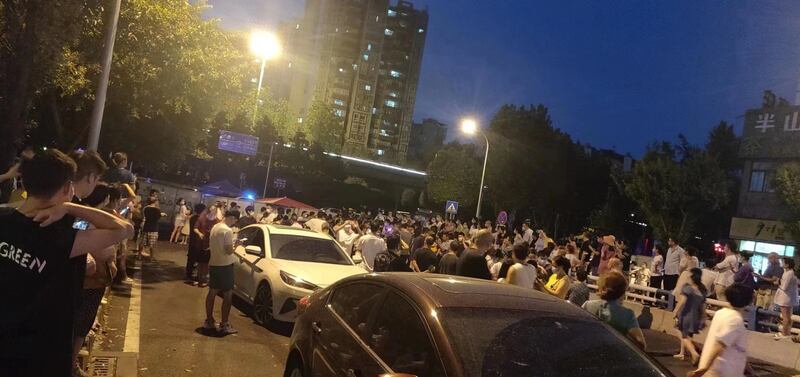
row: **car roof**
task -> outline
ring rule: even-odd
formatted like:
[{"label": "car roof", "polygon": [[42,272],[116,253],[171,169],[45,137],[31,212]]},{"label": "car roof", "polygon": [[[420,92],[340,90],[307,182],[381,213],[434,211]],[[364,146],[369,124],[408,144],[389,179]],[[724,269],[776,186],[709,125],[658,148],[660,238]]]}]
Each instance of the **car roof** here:
[{"label": "car roof", "polygon": [[267,231],[268,234],[292,235],[296,236],[312,238],[325,239],[332,239],[328,236],[309,229],[281,225],[263,224],[256,224],[246,227],[257,227]]},{"label": "car roof", "polygon": [[392,272],[364,274],[347,278],[342,281],[352,281],[363,280],[380,282],[398,289],[421,305],[437,308],[458,307],[473,307],[530,310],[545,312],[557,312],[561,314],[591,318],[585,311],[565,301],[535,290],[487,280],[448,275],[420,273],[408,273]]}]

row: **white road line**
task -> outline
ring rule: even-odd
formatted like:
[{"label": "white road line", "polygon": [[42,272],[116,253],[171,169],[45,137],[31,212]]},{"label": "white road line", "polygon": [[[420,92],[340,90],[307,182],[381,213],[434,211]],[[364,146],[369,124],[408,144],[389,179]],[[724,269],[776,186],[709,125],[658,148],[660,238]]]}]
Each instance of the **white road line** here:
[{"label": "white road line", "polygon": [[124,344],[123,348],[123,352],[129,352],[138,353],[140,344],[140,326],[141,304],[141,280],[142,262],[139,262],[133,276],[134,281],[131,288],[131,293],[127,318]]}]

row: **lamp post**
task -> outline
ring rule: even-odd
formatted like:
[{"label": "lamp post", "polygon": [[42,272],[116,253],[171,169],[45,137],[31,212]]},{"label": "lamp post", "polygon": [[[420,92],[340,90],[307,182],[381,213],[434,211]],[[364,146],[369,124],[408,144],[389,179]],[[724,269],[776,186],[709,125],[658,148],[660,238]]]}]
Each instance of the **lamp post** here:
[{"label": "lamp post", "polygon": [[253,127],[255,127],[255,123],[257,118],[257,114],[265,67],[267,61],[276,57],[281,53],[282,48],[278,39],[273,33],[262,31],[254,31],[250,37],[250,51],[261,60],[260,71],[253,115]]},{"label": "lamp post", "polygon": [[[252,124],[253,128],[255,128],[260,98],[260,93],[262,85],[265,67],[267,61],[278,56],[281,52],[282,48],[278,39],[274,34],[263,31],[256,31],[250,34],[250,51],[261,60],[260,71],[254,108]],[[274,142],[270,144],[270,149],[264,185],[263,196],[266,197],[274,148]]]},{"label": "lamp post", "polygon": [[[481,211],[482,195],[484,186],[484,182],[486,170],[487,160],[488,162],[489,144],[488,137],[482,132],[479,133],[484,137],[486,143],[485,154],[482,171],[477,206],[476,214],[476,218],[481,219]],[[473,135],[479,132],[477,123],[474,119],[470,118],[466,118],[461,121],[461,128],[462,132],[468,135]]]}]

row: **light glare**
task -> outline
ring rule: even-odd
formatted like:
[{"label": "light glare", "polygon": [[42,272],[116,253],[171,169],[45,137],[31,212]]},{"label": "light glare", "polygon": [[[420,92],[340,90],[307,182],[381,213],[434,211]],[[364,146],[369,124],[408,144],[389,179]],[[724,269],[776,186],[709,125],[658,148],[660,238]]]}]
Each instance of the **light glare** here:
[{"label": "light glare", "polygon": [[280,42],[275,34],[263,31],[256,31],[250,34],[250,49],[252,53],[262,59],[267,60],[274,58],[280,54],[282,50]]},{"label": "light glare", "polygon": [[475,134],[477,131],[478,126],[476,121],[475,120],[470,118],[465,118],[467,119],[462,120],[461,125],[462,132],[466,134],[471,135]]}]

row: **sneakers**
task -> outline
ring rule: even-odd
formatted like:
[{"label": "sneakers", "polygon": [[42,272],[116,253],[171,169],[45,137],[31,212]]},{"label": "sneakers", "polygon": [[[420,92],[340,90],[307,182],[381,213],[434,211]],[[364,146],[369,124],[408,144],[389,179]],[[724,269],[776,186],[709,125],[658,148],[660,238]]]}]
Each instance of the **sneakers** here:
[{"label": "sneakers", "polygon": [[220,328],[219,331],[221,334],[228,335],[234,334],[238,333],[238,330],[233,329],[229,323],[224,323],[226,324],[220,324]]},{"label": "sneakers", "polygon": [[120,284],[133,284],[134,280],[129,277],[125,277],[125,278],[120,280],[119,283]]},{"label": "sneakers", "polygon": [[208,320],[205,320],[203,325],[203,329],[208,330],[216,330],[216,325],[214,321],[212,320],[206,319]]},{"label": "sneakers", "polygon": [[782,334],[783,333],[776,333],[773,339],[777,341],[787,338],[787,336]]}]

